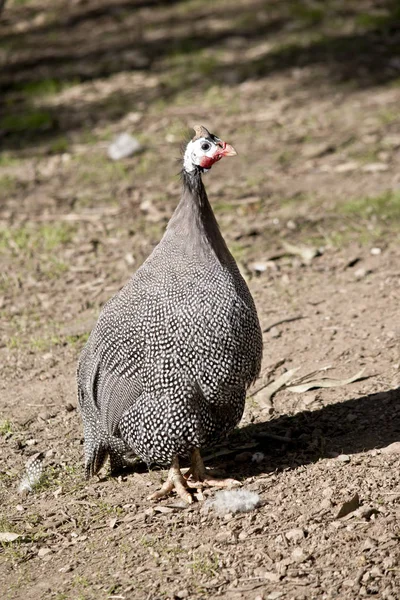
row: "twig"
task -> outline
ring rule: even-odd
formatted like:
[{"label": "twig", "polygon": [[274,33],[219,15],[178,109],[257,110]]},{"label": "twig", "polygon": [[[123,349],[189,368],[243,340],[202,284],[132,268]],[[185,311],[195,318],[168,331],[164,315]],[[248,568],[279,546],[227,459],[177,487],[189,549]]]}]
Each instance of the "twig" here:
[{"label": "twig", "polygon": [[298,315],[298,316],[291,317],[282,319],[275,322],[269,325],[265,328],[263,329],[263,333],[265,333],[269,331],[274,327],[287,322],[290,322],[303,319],[308,317],[306,317],[302,315]]},{"label": "twig", "polygon": [[254,435],[258,439],[268,438],[274,440],[279,441],[285,443],[291,443],[295,442],[291,438],[282,436],[275,434],[264,432],[260,432]]},{"label": "twig", "polygon": [[55,403],[46,404],[44,403],[27,403],[26,406],[33,407],[47,407],[56,406],[59,404]]}]

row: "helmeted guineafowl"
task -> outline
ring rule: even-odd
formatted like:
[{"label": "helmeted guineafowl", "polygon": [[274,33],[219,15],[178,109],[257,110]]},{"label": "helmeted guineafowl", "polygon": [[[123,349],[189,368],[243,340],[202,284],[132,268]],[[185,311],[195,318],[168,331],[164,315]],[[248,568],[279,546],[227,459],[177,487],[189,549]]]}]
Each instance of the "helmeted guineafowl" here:
[{"label": "helmeted guineafowl", "polygon": [[[125,452],[132,450],[148,464],[172,465],[166,483],[151,498],[163,497],[173,489],[189,503],[193,499],[187,488],[192,479],[221,486],[232,480],[213,480],[208,478],[198,448],[215,443],[238,424],[243,414],[246,390],[259,374],[262,354],[262,336],[255,306],[248,288],[221,234],[202,181],[202,174],[223,157],[236,155],[236,150],[199,125],[185,151],[182,175],[182,196],[161,241],[121,291],[106,303],[81,355],[78,368],[78,386],[79,402],[84,428],[86,477],[96,474],[109,454],[112,470],[123,464]],[[189,455],[193,465],[184,479],[179,468],[179,456]]]}]

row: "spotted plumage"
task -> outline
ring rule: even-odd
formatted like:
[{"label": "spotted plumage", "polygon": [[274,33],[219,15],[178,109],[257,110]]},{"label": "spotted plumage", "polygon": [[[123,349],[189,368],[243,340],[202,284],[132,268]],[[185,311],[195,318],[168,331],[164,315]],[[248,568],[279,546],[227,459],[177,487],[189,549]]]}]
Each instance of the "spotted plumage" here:
[{"label": "spotted plumage", "polygon": [[221,235],[202,182],[202,173],[223,156],[235,155],[233,148],[200,126],[186,149],[182,174],[182,197],[158,246],[117,295],[107,302],[80,358],[78,369],[78,388],[80,408],[84,426],[86,472],[88,476],[97,472],[109,454],[112,470],[122,465],[126,451],[132,450],[149,464],[169,465],[177,457],[218,441],[238,424],[243,413],[246,390],[259,373],[262,350],[262,339],[256,310],[250,293]]}]

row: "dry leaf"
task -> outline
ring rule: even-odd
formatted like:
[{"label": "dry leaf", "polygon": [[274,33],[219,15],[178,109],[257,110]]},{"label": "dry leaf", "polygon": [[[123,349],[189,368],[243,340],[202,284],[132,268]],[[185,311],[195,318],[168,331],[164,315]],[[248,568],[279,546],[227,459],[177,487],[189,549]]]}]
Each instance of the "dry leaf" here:
[{"label": "dry leaf", "polygon": [[353,376],[347,379],[342,379],[324,378],[312,380],[307,382],[300,385],[296,385],[287,387],[288,390],[297,393],[303,393],[311,389],[316,388],[330,388],[342,386],[352,383],[356,381],[361,378],[364,373],[365,369],[364,367],[363,369]]},{"label": "dry leaf", "polygon": [[291,380],[293,376],[299,369],[299,367],[295,368],[287,371],[270,384],[258,391],[254,396],[254,398],[260,407],[264,407],[266,408],[271,406],[271,400],[273,396],[277,391],[283,387]]},{"label": "dry leaf", "polygon": [[2,542],[6,543],[15,541],[16,540],[22,536],[13,532],[0,532],[0,543]]},{"label": "dry leaf", "polygon": [[164,514],[168,514],[174,512],[174,508],[169,507],[160,505],[154,507],[155,512],[161,513]]},{"label": "dry leaf", "polygon": [[342,518],[353,512],[358,509],[360,505],[360,501],[358,493],[356,493],[351,500],[348,501],[343,503],[338,512],[336,516],[336,519]]}]

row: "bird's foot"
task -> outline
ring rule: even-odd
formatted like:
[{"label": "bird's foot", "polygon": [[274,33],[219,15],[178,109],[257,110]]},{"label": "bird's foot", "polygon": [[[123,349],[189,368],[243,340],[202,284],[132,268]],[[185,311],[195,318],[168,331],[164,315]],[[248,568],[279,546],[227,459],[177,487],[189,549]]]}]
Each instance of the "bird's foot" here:
[{"label": "bird's foot", "polygon": [[181,473],[179,465],[179,461],[177,457],[175,457],[170,468],[167,479],[162,486],[161,489],[155,492],[148,497],[149,500],[157,500],[170,494],[174,488],[179,497],[187,503],[189,504],[193,502],[193,496],[188,490],[188,483]]},{"label": "bird's foot", "polygon": [[206,486],[207,487],[212,487],[229,488],[242,485],[239,481],[231,478],[215,478],[210,476],[205,469],[204,463],[199,450],[197,449],[193,449],[191,457],[191,466],[189,470],[185,475],[188,486],[197,488]]},{"label": "bird's foot", "polygon": [[179,497],[190,505],[194,499],[201,500],[205,500],[201,490],[205,487],[229,488],[242,485],[239,481],[231,478],[222,479],[211,477],[206,470],[202,459],[199,450],[195,449],[192,453],[191,460],[191,466],[188,472],[183,476],[180,470],[178,457],[174,458],[166,480],[159,490],[148,496],[148,500],[158,500],[169,495],[174,489]]}]

